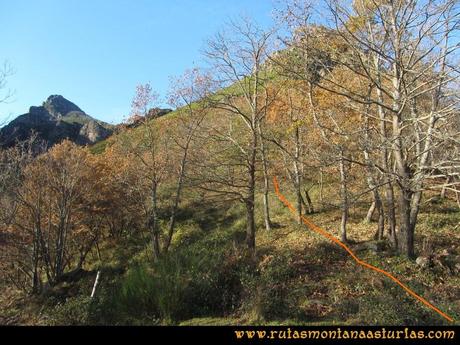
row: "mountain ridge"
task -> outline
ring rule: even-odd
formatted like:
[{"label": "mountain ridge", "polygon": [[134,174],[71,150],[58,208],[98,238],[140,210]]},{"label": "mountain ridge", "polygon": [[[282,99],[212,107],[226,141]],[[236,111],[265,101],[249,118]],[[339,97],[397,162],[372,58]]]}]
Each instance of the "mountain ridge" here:
[{"label": "mountain ridge", "polygon": [[114,132],[114,126],[96,119],[85,113],[82,109],[72,102],[60,95],[55,94],[50,96],[43,102],[41,106],[30,106],[29,112],[18,116],[5,126],[0,129],[0,146],[6,147],[10,147],[21,141],[28,139],[33,131],[50,147],[66,139],[68,139],[80,145],[94,144],[109,137]]}]

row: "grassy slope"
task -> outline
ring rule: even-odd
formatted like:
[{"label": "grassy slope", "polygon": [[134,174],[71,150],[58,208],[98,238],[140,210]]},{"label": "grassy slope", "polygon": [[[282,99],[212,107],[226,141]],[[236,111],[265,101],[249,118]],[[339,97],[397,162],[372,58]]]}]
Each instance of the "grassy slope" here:
[{"label": "grassy slope", "polygon": [[[214,101],[226,95],[230,94],[234,97],[242,96],[242,92],[238,85],[236,84],[224,88],[216,92],[212,97]],[[117,139],[117,134],[112,136],[95,144],[90,147],[90,151],[94,154],[98,154],[103,153],[106,148],[113,142]],[[168,113],[164,116],[155,119],[155,121],[169,121],[181,115],[182,108],[179,108]],[[138,126],[127,130],[129,131],[128,136],[136,136],[142,130],[142,126]],[[264,77],[268,80],[272,81],[276,79],[276,75],[272,72],[268,72],[268,74]],[[193,103],[191,108],[198,106],[198,103]],[[126,132],[123,133],[126,134]]]},{"label": "grassy slope", "polygon": [[[243,209],[238,205],[215,209],[210,205],[198,208],[191,203],[182,214],[170,259],[152,266],[150,260],[148,241],[133,237],[123,246],[108,242],[103,249],[104,265],[98,297],[91,303],[88,298],[94,278],[94,274],[76,283],[60,286],[47,298],[25,299],[10,292],[5,294],[0,314],[0,322],[39,324],[98,323],[123,324],[181,324],[185,325],[220,324],[446,324],[443,319],[410,297],[387,278],[359,267],[340,249],[302,226],[296,226],[290,214],[272,196],[273,219],[279,226],[269,234],[263,230],[262,219],[258,220],[257,257],[253,260],[246,257],[242,248],[233,242],[244,229]],[[420,294],[457,320],[460,318],[460,277],[446,267],[422,269],[414,263],[385,250],[379,253],[365,250],[358,253],[361,258],[393,273]],[[426,204],[420,216],[416,248],[420,251],[423,238],[433,239],[437,251],[452,247],[458,252],[460,237],[458,232],[453,229],[460,220],[460,213],[447,201],[439,204]],[[351,240],[358,242],[368,240],[376,224],[362,224],[361,218],[366,208],[355,208],[349,228]],[[312,214],[312,221],[335,233],[341,217],[335,209]],[[94,261],[86,268],[95,270],[98,262]]]}]

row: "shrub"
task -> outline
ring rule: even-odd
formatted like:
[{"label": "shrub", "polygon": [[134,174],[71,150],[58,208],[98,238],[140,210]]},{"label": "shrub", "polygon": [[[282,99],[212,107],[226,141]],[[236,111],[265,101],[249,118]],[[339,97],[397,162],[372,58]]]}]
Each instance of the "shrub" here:
[{"label": "shrub", "polygon": [[452,212],[454,213],[444,214],[430,214],[427,219],[427,225],[432,228],[437,229],[445,227],[453,226],[457,225],[460,221],[460,212]]},{"label": "shrub", "polygon": [[135,313],[142,313],[147,312],[151,314],[157,314],[155,295],[155,289],[156,289],[153,277],[148,271],[145,266],[139,266],[135,266],[128,271],[122,283],[117,296],[120,304],[123,304],[128,311]]},{"label": "shrub", "polygon": [[49,316],[51,325],[64,325],[68,326],[79,325],[85,325],[90,324],[90,310],[91,298],[88,296],[81,296],[75,297],[68,298],[63,302],[59,302],[52,310]]},{"label": "shrub", "polygon": [[116,324],[159,323],[176,323],[185,319],[212,315],[222,316],[238,307],[242,289],[239,272],[245,264],[243,260],[227,254],[227,248],[220,245],[216,238],[212,238],[167,254],[151,266],[145,263],[141,265],[133,265],[121,280],[117,282],[99,295],[92,307],[92,317],[104,324]]},{"label": "shrub", "polygon": [[293,253],[285,252],[280,255],[269,257],[262,261],[257,270],[246,264],[246,269],[241,271],[241,278],[245,293],[244,297],[246,301],[245,306],[246,310],[254,320],[265,320],[276,319],[295,316],[301,312],[298,307],[298,301],[301,295],[297,294],[298,290],[293,288],[291,281],[298,276],[297,268],[291,264],[295,258]]}]

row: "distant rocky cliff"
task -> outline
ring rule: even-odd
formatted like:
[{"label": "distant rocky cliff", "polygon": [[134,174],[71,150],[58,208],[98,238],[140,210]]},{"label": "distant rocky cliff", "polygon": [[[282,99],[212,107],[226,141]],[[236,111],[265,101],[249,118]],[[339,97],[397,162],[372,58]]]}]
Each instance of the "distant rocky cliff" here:
[{"label": "distant rocky cliff", "polygon": [[113,126],[103,122],[99,121],[88,115],[76,105],[63,97],[59,95],[52,95],[44,102],[42,106],[34,106],[30,107],[29,112],[19,116],[7,125],[0,129],[0,145],[4,147],[9,147],[13,145],[18,141],[26,140],[34,132],[50,146],[51,146],[65,139],[68,139],[80,145],[93,144],[110,136],[113,132]]}]

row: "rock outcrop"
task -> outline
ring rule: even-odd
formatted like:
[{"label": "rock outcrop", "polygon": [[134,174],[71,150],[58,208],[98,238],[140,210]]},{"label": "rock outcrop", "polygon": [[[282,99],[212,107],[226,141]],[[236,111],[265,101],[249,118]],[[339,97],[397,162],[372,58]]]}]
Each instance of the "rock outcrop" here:
[{"label": "rock outcrop", "polygon": [[97,142],[103,140],[112,134],[112,130],[105,127],[98,122],[93,120],[91,120],[82,126],[79,132],[79,139],[82,141],[81,144],[86,144],[90,143],[92,144]]},{"label": "rock outcrop", "polygon": [[44,102],[42,106],[34,106],[30,107],[29,112],[19,116],[4,127],[0,129],[0,146],[7,147],[13,146],[16,142],[28,139],[34,133],[50,147],[64,139],[68,139],[80,145],[93,144],[110,136],[113,132],[113,126],[95,119],[88,115],[76,105],[60,95],[52,95]]}]

